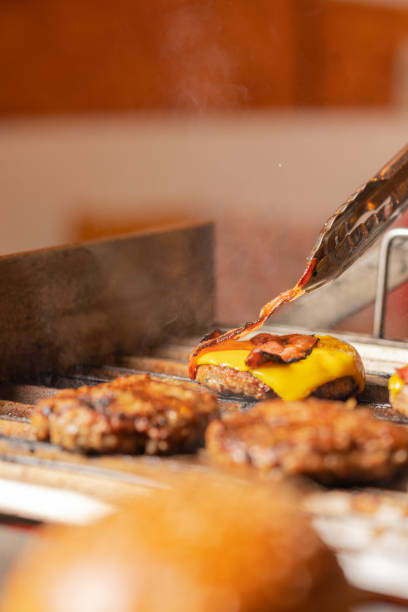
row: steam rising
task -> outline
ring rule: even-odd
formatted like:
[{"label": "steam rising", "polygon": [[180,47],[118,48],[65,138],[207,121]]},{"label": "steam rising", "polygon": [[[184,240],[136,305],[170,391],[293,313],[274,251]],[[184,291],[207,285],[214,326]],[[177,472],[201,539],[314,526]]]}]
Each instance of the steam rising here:
[{"label": "steam rising", "polygon": [[217,18],[209,7],[198,4],[193,4],[173,12],[166,17],[162,51],[169,64],[172,75],[173,89],[171,93],[175,106],[195,110],[202,111],[212,107],[218,108],[238,106],[246,102],[248,97],[248,91],[246,87],[233,82],[234,63],[228,52],[223,48],[220,40],[222,36],[222,27]]}]

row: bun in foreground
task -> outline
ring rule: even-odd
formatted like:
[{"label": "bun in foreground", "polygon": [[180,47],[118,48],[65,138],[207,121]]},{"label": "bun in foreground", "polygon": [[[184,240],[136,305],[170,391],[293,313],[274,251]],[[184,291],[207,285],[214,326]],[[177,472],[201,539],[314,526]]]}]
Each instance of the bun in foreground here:
[{"label": "bun in foreground", "polygon": [[193,477],[176,479],[170,491],[156,491],[135,500],[116,514],[87,527],[48,529],[19,562],[6,586],[2,612],[265,612],[269,611],[280,612],[344,612],[349,609],[349,588],[333,554],[321,541],[304,515],[296,510],[292,494],[283,489],[224,477],[210,477],[202,473]]}]

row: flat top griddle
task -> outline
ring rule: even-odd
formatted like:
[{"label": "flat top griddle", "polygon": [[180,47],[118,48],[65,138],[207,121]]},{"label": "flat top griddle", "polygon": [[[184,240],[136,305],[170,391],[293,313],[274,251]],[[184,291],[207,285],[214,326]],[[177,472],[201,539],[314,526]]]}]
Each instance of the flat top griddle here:
[{"label": "flat top griddle", "polygon": [[[0,512],[42,521],[83,523],[112,510],[121,499],[149,493],[154,488],[169,488],[169,475],[177,471],[213,471],[204,453],[165,458],[121,455],[89,456],[64,451],[50,444],[34,440],[29,421],[33,405],[38,399],[51,396],[58,390],[109,381],[121,375],[146,372],[174,383],[187,380],[188,356],[203,334],[214,327],[213,234],[211,225],[204,223],[119,238],[0,258],[0,336],[2,343],[0,354]],[[313,485],[304,488],[300,503],[312,517],[321,534],[336,550],[350,580],[358,586],[408,599],[407,581],[395,579],[408,571],[408,554],[401,554],[401,542],[408,544],[408,504],[406,493],[408,479],[403,476],[387,487],[367,490],[345,489],[338,491],[323,489]],[[353,344],[361,355],[367,371],[367,388],[358,400],[370,407],[376,416],[406,423],[406,419],[392,410],[388,402],[387,379],[395,368],[408,362],[408,344],[363,336],[334,334]],[[232,396],[220,398],[222,410],[247,410],[252,403]],[[295,328],[286,326],[264,326],[265,331],[288,333]],[[377,570],[367,569],[367,564],[378,558]]]}]

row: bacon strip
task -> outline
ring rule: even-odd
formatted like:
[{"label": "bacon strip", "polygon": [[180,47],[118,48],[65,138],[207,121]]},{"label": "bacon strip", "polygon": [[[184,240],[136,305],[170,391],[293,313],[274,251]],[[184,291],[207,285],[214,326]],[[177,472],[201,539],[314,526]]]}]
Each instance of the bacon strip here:
[{"label": "bacon strip", "polygon": [[275,310],[283,304],[293,301],[299,297],[304,293],[303,286],[309,281],[317,262],[316,258],[312,258],[303,275],[296,285],[292,288],[282,293],[263,306],[260,312],[259,317],[256,321],[245,323],[243,326],[232,329],[222,334],[214,333],[202,341],[193,351],[190,358],[189,371],[190,378],[194,379],[196,374],[197,364],[196,362],[198,354],[204,350],[217,345],[228,340],[239,339],[260,328],[271,316]]},{"label": "bacon strip", "polygon": [[259,333],[251,338],[250,341],[252,344],[257,345],[265,344],[267,342],[277,337],[272,334],[268,333]]},{"label": "bacon strip", "polygon": [[396,368],[396,372],[401,379],[406,383],[408,383],[408,365],[405,366],[401,368],[397,369]]},{"label": "bacon strip", "polygon": [[[318,338],[312,335],[293,334],[282,336],[267,334],[260,334],[251,340],[256,346],[248,356],[245,362],[249,367],[254,368],[259,367],[267,363],[279,362],[280,363],[291,363],[299,361],[309,355],[318,342]],[[259,343],[260,337],[266,341]]]}]

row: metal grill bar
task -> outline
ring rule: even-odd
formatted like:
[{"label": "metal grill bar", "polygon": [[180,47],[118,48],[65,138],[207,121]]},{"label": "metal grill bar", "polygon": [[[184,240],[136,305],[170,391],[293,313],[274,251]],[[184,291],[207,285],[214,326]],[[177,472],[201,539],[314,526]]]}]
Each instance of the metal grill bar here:
[{"label": "metal grill bar", "polygon": [[[377,289],[374,313],[373,338],[384,338],[384,331],[386,312],[386,300],[388,288],[389,269],[390,259],[392,248],[397,241],[408,241],[408,229],[398,228],[388,232],[382,242],[380,250],[379,259],[377,283]],[[406,258],[402,266],[406,268]]]},{"label": "metal grill bar", "polygon": [[[199,388],[199,384],[187,379],[187,358],[198,339],[194,338],[164,344],[149,355],[137,355],[112,357],[104,366],[80,365],[61,376],[54,374],[44,374],[28,384],[16,384],[0,385],[0,463],[11,462],[27,465],[28,457],[30,466],[45,467],[44,460],[47,460],[46,468],[50,468],[53,462],[59,462],[60,469],[65,469],[68,463],[70,473],[75,473],[78,462],[98,468],[107,462],[112,472],[111,476],[130,470],[135,473],[143,472],[146,459],[139,457],[101,457],[97,458],[81,457],[57,449],[50,444],[36,442],[33,437],[29,422],[33,404],[40,399],[50,396],[60,389],[91,385],[109,381],[119,376],[145,372],[163,381],[175,384],[189,384],[193,388]],[[378,343],[364,337],[350,337],[344,334],[339,336],[355,345],[361,354],[368,370],[368,386],[360,400],[372,406],[375,416],[402,421],[400,416],[394,414],[388,403],[386,384],[387,376],[383,373],[395,366],[395,347],[386,340],[380,351]],[[232,397],[219,397],[223,411],[245,410],[254,402]],[[408,361],[408,347],[402,348],[399,343],[398,363]],[[276,333],[286,333],[292,329],[269,326],[265,329]],[[25,439],[29,447],[21,446]],[[154,459],[156,463],[164,460]],[[164,459],[167,465],[170,459]],[[180,459],[175,459],[177,465]]]},{"label": "metal grill bar", "polygon": [[[158,379],[176,384],[188,384],[197,389],[199,385],[186,377],[188,356],[197,340],[174,342],[158,347],[151,355],[111,357],[104,366],[80,365],[61,376],[55,374],[45,374],[29,384],[0,385],[0,474],[0,478],[77,492],[110,503],[140,494],[147,495],[152,489],[169,488],[174,472],[203,471],[215,474],[212,467],[206,464],[205,455],[164,458],[139,456],[86,456],[66,451],[47,443],[34,440],[29,421],[33,403],[42,397],[48,397],[60,389],[91,385],[109,381],[119,376],[145,372]],[[388,346],[378,354],[379,345],[366,338],[356,337],[353,342],[362,353],[366,366],[378,365],[379,372],[369,371],[367,390],[361,399],[372,405],[375,415],[383,418],[398,419],[387,403],[386,377],[384,373],[384,364],[395,361],[395,348]],[[301,502],[312,517],[323,538],[330,543],[340,529],[351,529],[355,520],[351,510],[345,511],[340,518],[327,516],[326,505],[322,503],[322,513],[316,505],[311,508],[310,495],[315,495],[315,488],[310,491],[305,488]],[[231,397],[219,399],[224,411],[246,410],[253,403]],[[336,541],[334,547],[347,572],[351,563],[342,558],[349,553],[347,546]],[[352,563],[368,552],[367,545],[353,552]],[[361,517],[374,532],[377,526],[376,517]],[[406,480],[392,485],[400,490],[406,490]],[[399,359],[408,359],[408,347],[398,354]],[[391,489],[378,489],[378,495],[392,495]],[[269,328],[273,333],[287,333],[287,328]],[[360,578],[355,579],[349,572],[350,581],[360,587]],[[384,589],[393,591],[384,578]],[[372,590],[376,590],[377,577],[372,583]],[[353,492],[343,491],[343,496],[351,496]],[[183,372],[183,376],[170,373]],[[346,497],[346,502],[351,503],[350,498]]]}]

